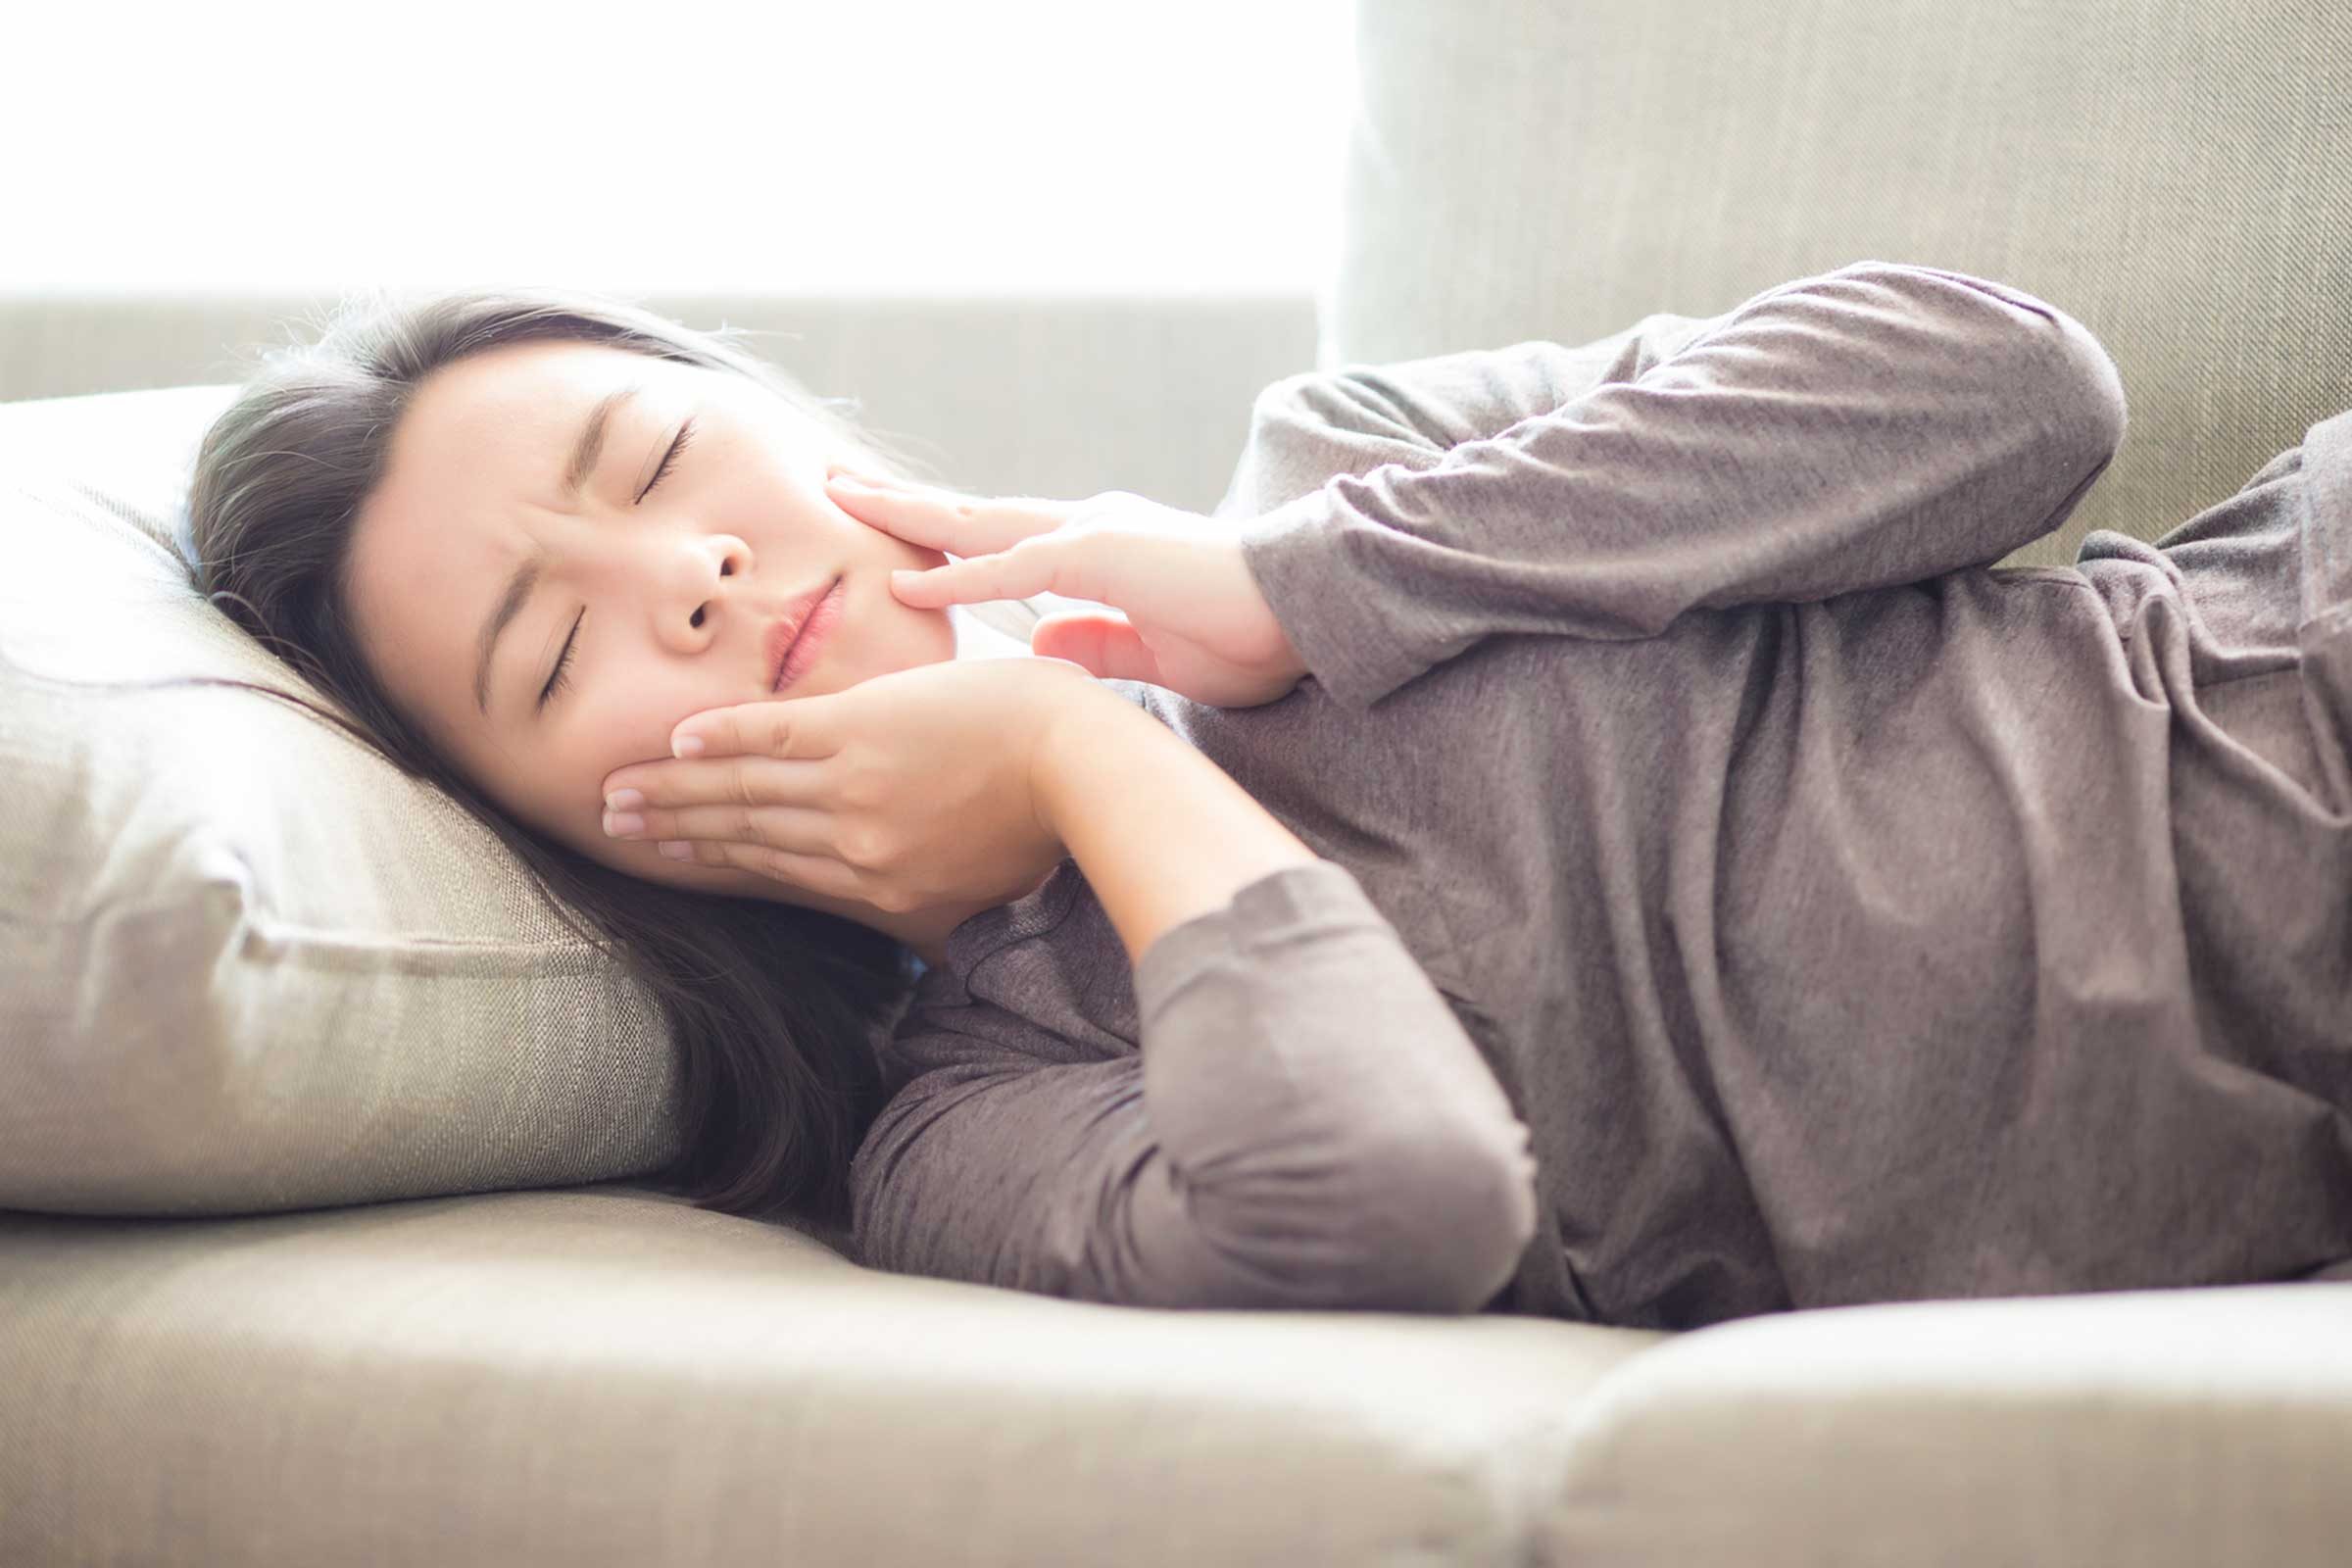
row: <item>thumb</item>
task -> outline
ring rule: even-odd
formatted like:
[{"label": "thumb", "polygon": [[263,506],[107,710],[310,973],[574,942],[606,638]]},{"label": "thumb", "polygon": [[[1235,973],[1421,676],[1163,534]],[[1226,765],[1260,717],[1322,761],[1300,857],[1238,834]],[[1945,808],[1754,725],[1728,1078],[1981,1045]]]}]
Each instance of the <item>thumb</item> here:
[{"label": "thumb", "polygon": [[1058,613],[1041,620],[1032,630],[1031,645],[1034,655],[1076,662],[1098,678],[1127,679],[1152,684],[1162,684],[1156,657],[1123,615],[1092,612]]}]

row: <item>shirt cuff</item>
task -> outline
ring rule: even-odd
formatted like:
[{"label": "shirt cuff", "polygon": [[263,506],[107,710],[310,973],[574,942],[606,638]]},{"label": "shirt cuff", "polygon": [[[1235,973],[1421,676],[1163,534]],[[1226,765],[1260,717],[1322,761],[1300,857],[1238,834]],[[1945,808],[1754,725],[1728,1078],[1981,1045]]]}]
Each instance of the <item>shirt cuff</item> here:
[{"label": "shirt cuff", "polygon": [[1245,563],[1277,620],[1313,678],[1340,704],[1359,713],[1419,671],[1393,625],[1366,622],[1366,610],[1376,612],[1383,595],[1362,585],[1361,563],[1348,559],[1372,541],[1370,525],[1348,519],[1329,483],[1242,524],[1237,533]]}]

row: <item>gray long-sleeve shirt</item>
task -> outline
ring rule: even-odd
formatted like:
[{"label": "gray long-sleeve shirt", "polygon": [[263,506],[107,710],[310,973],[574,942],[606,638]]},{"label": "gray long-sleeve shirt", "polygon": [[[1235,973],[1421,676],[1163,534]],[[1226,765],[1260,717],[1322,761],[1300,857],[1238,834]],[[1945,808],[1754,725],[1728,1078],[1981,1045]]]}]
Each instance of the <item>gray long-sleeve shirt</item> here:
[{"label": "gray long-sleeve shirt", "polygon": [[2117,368],[2081,322],[2018,289],[1945,270],[1869,262],[1767,291],[1715,318],[1657,316],[1582,348],[1543,342],[1288,377],[1265,390],[1218,514],[1311,674],[1279,703],[1228,711],[1136,681],[1107,683],[1213,760],[1323,858],[1270,874],[1158,938],[1135,965],[1072,859],[1030,895],[958,925],[884,1053],[895,1092],[854,1162],[855,1239],[870,1266],[1152,1306],[1506,1310],[1678,1330],[1793,1306],[2266,1281],[2352,1255],[2352,412],[2321,423],[2230,498],[2150,544],[2099,530],[2069,568],[1989,565],[2061,522],[2113,457],[2127,420]]}]

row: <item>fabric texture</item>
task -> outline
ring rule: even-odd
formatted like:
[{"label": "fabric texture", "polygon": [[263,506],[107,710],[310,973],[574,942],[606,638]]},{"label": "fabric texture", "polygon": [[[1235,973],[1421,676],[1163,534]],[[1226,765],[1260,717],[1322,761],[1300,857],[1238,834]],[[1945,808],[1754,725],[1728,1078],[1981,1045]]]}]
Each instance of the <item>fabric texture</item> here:
[{"label": "fabric texture", "polygon": [[1751,0],[1677,0],[1672,6],[1515,0],[1357,0],[1357,103],[1344,150],[1341,243],[1326,292],[1317,367],[1393,362],[1536,337],[1580,344],[1658,311],[1713,316],[1775,284],[1869,256],[1951,268],[2064,301],[2109,351],[2131,392],[2133,438],[2060,527],[2011,550],[2001,564],[2067,566],[2094,529],[2147,537],[2230,497],[2261,465],[2352,399],[2352,290],[2344,284],[2352,210],[2352,8],[2337,0],[2232,0],[2229,5],[2100,0],[1957,6],[1945,0],[1778,0],[1765,16]]},{"label": "fabric texture", "polygon": [[[854,1163],[858,1249],[873,1265],[1091,1298],[1187,1306],[1468,1305],[1666,1330],[1806,1306],[2280,1281],[2352,1257],[2352,440],[2342,414],[2157,545],[2099,531],[2070,568],[1992,564],[2067,519],[2124,445],[2129,410],[2115,365],[2080,319],[2017,287],[1950,270],[1870,260],[1775,287],[1716,318],[1655,316],[1581,348],[1544,341],[1295,376],[1266,389],[1220,514],[1311,674],[1279,703],[1221,710],[1138,682],[1107,682],[1218,763],[1323,858],[1274,873],[1160,938],[1133,967],[1073,859],[1029,896],[957,926],[890,1046],[895,1094]],[[1506,1283],[1490,1272],[1519,1195],[1539,1211]]]}]

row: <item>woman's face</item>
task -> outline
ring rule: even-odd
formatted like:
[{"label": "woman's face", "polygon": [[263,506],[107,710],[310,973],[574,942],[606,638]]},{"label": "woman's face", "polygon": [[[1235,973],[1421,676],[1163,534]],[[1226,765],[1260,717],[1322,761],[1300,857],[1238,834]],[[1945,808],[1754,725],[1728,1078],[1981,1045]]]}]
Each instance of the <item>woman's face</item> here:
[{"label": "woman's face", "polygon": [[[667,758],[672,727],[700,710],[771,700],[766,632],[806,596],[841,578],[843,616],[813,663],[784,695],[795,699],[839,691],[875,675],[956,658],[956,632],[947,611],[904,607],[888,590],[890,569],[938,567],[948,558],[866,525],[832,504],[822,488],[829,452],[816,425],[750,378],[582,342],[534,341],[479,352],[425,378],[392,437],[386,474],[356,519],[348,595],[362,652],[395,701],[505,809],[593,858],[643,878],[694,890],[778,898],[782,885],[756,872],[667,860],[649,840],[612,840],[603,831],[602,779],[625,763]],[[582,430],[612,393],[634,387],[586,447]],[[539,565],[501,625],[518,567]],[[693,433],[654,483],[673,439],[690,416]],[[577,451],[587,460],[575,494],[564,482]],[[568,660],[556,689],[541,696],[568,639]]]}]

